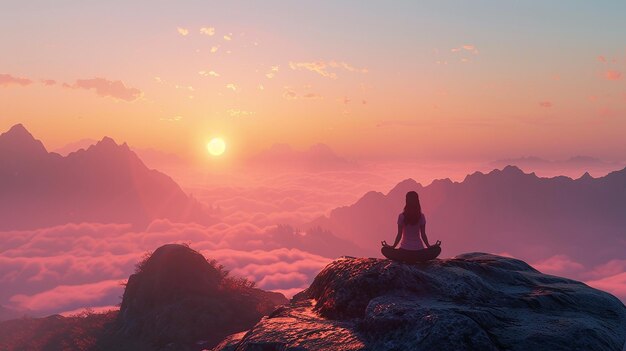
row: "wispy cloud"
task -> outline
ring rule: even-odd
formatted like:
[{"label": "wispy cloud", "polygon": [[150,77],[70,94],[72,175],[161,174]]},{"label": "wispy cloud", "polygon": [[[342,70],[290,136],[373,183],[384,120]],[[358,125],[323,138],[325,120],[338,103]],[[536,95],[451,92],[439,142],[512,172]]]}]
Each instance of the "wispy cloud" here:
[{"label": "wispy cloud", "polygon": [[552,102],[548,101],[540,101],[539,104],[540,107],[547,108],[551,108],[553,106]]},{"label": "wispy cloud", "polygon": [[85,79],[78,79],[73,85],[64,84],[65,87],[76,89],[95,90],[96,94],[103,97],[109,97],[130,102],[136,100],[144,94],[139,89],[128,87],[120,80],[114,81],[103,78],[95,77],[97,78]]},{"label": "wispy cloud", "polygon": [[318,74],[324,77],[332,79],[337,79],[337,73],[329,71],[332,69],[343,69],[350,72],[368,73],[368,69],[364,68],[357,68],[345,62],[331,61],[317,61],[315,62],[289,62],[289,67],[293,70],[307,70]]},{"label": "wispy cloud", "polygon": [[203,27],[200,29],[200,33],[209,36],[213,36],[215,33],[215,28],[213,27]]},{"label": "wispy cloud", "polygon": [[248,117],[254,115],[255,113],[251,111],[247,111],[238,109],[228,109],[226,112],[232,117]]},{"label": "wispy cloud", "polygon": [[49,79],[43,79],[42,78],[41,83],[47,86],[51,86],[56,85],[57,82],[55,80]]},{"label": "wispy cloud", "polygon": [[290,100],[299,99],[320,99],[324,97],[318,93],[310,92],[302,94],[299,94],[290,87],[284,87],[285,91],[283,93],[283,97]]},{"label": "wispy cloud", "polygon": [[607,70],[604,76],[606,80],[616,81],[622,79],[622,74],[620,71],[614,70]]},{"label": "wispy cloud", "polygon": [[272,66],[269,72],[264,75],[269,79],[273,78],[279,70],[279,66]]},{"label": "wispy cloud", "polygon": [[9,74],[0,74],[0,86],[2,86],[6,87],[12,85],[25,86],[29,85],[33,83],[33,81],[29,79],[20,77],[16,77]]},{"label": "wispy cloud", "polygon": [[473,45],[469,44],[466,44],[459,47],[451,49],[451,52],[456,53],[466,51],[464,52],[469,52],[475,55],[479,54],[479,52],[477,48]]},{"label": "wispy cloud", "polygon": [[307,93],[301,96],[304,98],[307,99],[318,99],[322,98],[322,95],[315,93]]},{"label": "wispy cloud", "polygon": [[223,38],[225,41],[231,41],[232,39],[232,34],[227,34],[229,35],[224,35]]},{"label": "wispy cloud", "polygon": [[227,85],[226,83],[226,88],[232,90],[232,91],[236,91],[238,90],[238,86],[236,84],[232,83],[228,83]]},{"label": "wispy cloud", "polygon": [[176,116],[168,118],[164,117],[160,118],[161,121],[174,122],[178,122],[182,120],[184,118],[181,116]]},{"label": "wispy cloud", "polygon": [[283,93],[283,97],[290,100],[297,99],[298,95],[297,97],[297,93],[290,89],[286,89]]},{"label": "wispy cloud", "polygon": [[177,32],[182,36],[187,36],[189,34],[189,30],[186,28],[181,27],[177,27]]},{"label": "wispy cloud", "polygon": [[204,76],[219,77],[220,75],[220,74],[212,70],[208,71],[203,71],[205,70],[197,72],[199,75]]}]

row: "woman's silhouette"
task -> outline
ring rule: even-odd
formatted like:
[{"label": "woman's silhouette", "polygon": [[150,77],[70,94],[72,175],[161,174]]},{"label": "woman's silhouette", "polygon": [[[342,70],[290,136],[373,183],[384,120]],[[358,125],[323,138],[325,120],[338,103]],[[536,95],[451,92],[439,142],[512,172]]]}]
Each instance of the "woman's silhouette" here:
[{"label": "woman's silhouette", "polygon": [[[439,240],[435,245],[430,245],[426,233],[426,218],[422,211],[418,194],[414,191],[409,191],[406,195],[406,204],[402,213],[399,214],[397,223],[398,225],[398,231],[393,245],[389,245],[386,241],[382,241],[382,254],[389,258],[405,261],[420,261],[434,258],[441,252]],[[395,248],[400,244],[399,250]]]}]

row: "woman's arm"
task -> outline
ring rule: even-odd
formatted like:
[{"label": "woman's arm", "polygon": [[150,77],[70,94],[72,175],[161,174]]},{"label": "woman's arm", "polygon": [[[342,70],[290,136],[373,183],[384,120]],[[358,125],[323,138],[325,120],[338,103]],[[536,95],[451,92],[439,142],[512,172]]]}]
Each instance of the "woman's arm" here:
[{"label": "woman's arm", "polygon": [[385,247],[390,247],[394,248],[397,246],[401,239],[402,234],[403,226],[402,224],[398,224],[398,232],[393,245],[392,246],[388,245],[386,241],[382,241],[381,244]]},{"label": "woman's arm", "polygon": [[426,231],[425,229],[426,225],[425,223],[420,226],[421,232],[421,237],[424,242],[427,248],[431,246],[428,241],[427,234],[426,236]]},{"label": "woman's arm", "polygon": [[397,235],[395,239],[394,243],[392,247],[394,248],[398,245],[400,241],[402,236],[403,226],[402,224],[398,224],[398,230]]}]

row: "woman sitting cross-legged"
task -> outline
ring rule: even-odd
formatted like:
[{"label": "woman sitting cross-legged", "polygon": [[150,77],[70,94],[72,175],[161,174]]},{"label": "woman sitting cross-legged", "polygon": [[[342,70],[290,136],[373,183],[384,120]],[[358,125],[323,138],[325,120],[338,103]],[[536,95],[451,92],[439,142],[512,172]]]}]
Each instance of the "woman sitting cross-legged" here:
[{"label": "woman sitting cross-legged", "polygon": [[[406,194],[406,204],[403,212],[399,214],[397,223],[398,225],[398,231],[393,245],[388,245],[386,241],[381,241],[382,247],[381,251],[385,257],[396,260],[411,262],[424,261],[437,257],[441,251],[439,240],[434,245],[430,245],[426,234],[426,220],[425,216],[422,212],[418,195],[415,191],[411,191]],[[396,250],[397,244],[400,244],[400,248]]]}]

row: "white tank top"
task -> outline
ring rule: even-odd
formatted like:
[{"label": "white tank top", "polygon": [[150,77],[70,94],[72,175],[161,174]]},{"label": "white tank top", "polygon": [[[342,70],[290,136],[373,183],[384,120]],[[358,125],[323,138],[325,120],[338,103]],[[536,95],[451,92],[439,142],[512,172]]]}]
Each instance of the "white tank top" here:
[{"label": "white tank top", "polygon": [[424,215],[422,212],[420,219],[417,224],[411,225],[404,225],[404,214],[400,213],[397,224],[402,226],[402,236],[400,244],[400,248],[408,250],[417,250],[424,249],[425,247],[421,239],[421,226],[426,224],[426,220]]}]

